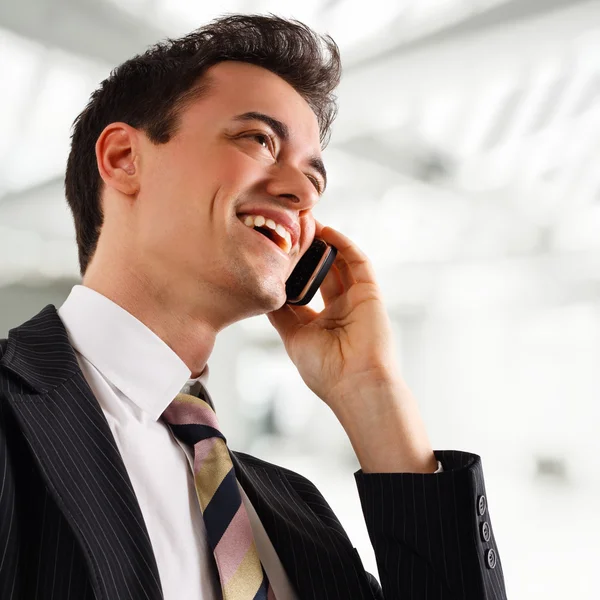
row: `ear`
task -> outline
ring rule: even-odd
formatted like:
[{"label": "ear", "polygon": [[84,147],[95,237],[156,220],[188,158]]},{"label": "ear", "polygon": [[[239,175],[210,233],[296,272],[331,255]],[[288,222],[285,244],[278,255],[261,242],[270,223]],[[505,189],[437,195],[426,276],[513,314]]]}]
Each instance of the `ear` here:
[{"label": "ear", "polygon": [[97,163],[100,175],[106,185],[115,189],[127,195],[135,195],[139,190],[139,183],[138,168],[139,158],[138,131],[125,123],[117,122],[108,125],[102,132],[97,140],[95,148]]}]

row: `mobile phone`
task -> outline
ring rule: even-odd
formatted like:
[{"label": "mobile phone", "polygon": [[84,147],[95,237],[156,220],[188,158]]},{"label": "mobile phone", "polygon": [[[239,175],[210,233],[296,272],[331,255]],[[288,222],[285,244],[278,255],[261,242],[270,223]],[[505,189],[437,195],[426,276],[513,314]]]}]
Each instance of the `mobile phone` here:
[{"label": "mobile phone", "polygon": [[286,282],[287,304],[298,305],[307,305],[315,294],[333,263],[337,254],[337,249],[323,240],[315,237],[310,247],[301,258]]}]

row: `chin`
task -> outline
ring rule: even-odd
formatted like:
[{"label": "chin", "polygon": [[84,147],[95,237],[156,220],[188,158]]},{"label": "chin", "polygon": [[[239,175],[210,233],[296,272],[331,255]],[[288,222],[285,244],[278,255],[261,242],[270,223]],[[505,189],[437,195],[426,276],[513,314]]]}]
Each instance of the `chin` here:
[{"label": "chin", "polygon": [[228,285],[231,294],[234,289],[238,290],[237,298],[240,303],[239,310],[249,316],[263,314],[276,310],[284,305],[287,299],[285,287],[285,283],[282,279],[281,272],[263,269],[261,278],[255,269],[249,269],[245,265],[234,272],[234,276],[229,280]]},{"label": "chin", "polygon": [[246,292],[238,296],[239,307],[239,312],[244,314],[244,318],[268,313],[280,308],[285,304],[286,300],[285,286],[280,281],[274,282],[263,281],[259,283],[255,282],[247,282],[241,287],[245,288]]},{"label": "chin", "polygon": [[285,303],[287,298],[284,286],[279,285],[277,289],[260,290],[263,294],[258,294],[256,299],[258,300],[257,304],[261,305],[263,310],[260,312],[266,313],[281,308]]}]

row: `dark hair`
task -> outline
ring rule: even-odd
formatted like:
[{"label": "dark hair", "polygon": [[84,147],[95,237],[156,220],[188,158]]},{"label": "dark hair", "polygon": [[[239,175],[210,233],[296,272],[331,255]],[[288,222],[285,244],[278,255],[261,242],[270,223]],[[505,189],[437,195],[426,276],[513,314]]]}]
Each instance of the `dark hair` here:
[{"label": "dark hair", "polygon": [[101,201],[102,183],[95,158],[95,144],[103,129],[112,122],[122,121],[145,132],[155,144],[167,143],[176,132],[181,112],[194,100],[200,97],[207,89],[202,83],[202,76],[208,68],[220,62],[232,60],[254,64],[275,73],[294,87],[310,106],[317,117],[323,147],[328,143],[331,125],[337,113],[336,97],[332,94],[340,79],[341,69],[339,49],[331,37],[318,35],[303,23],[270,15],[232,15],[217,19],[179,39],[168,39],[151,47],[147,51],[128,60],[113,70],[92,94],[89,103],[74,122],[65,180],[66,198],[74,218],[81,276],[83,276],[96,248],[103,220]]}]

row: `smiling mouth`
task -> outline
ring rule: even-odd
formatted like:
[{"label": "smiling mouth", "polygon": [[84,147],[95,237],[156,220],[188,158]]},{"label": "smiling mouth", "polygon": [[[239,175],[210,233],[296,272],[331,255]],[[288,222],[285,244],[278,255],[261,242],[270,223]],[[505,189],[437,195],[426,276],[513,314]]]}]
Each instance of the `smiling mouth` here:
[{"label": "smiling mouth", "polygon": [[273,220],[258,219],[252,216],[247,216],[243,219],[240,219],[246,227],[253,229],[277,245],[285,254],[289,255],[292,248],[291,235],[280,225],[275,224]]}]

